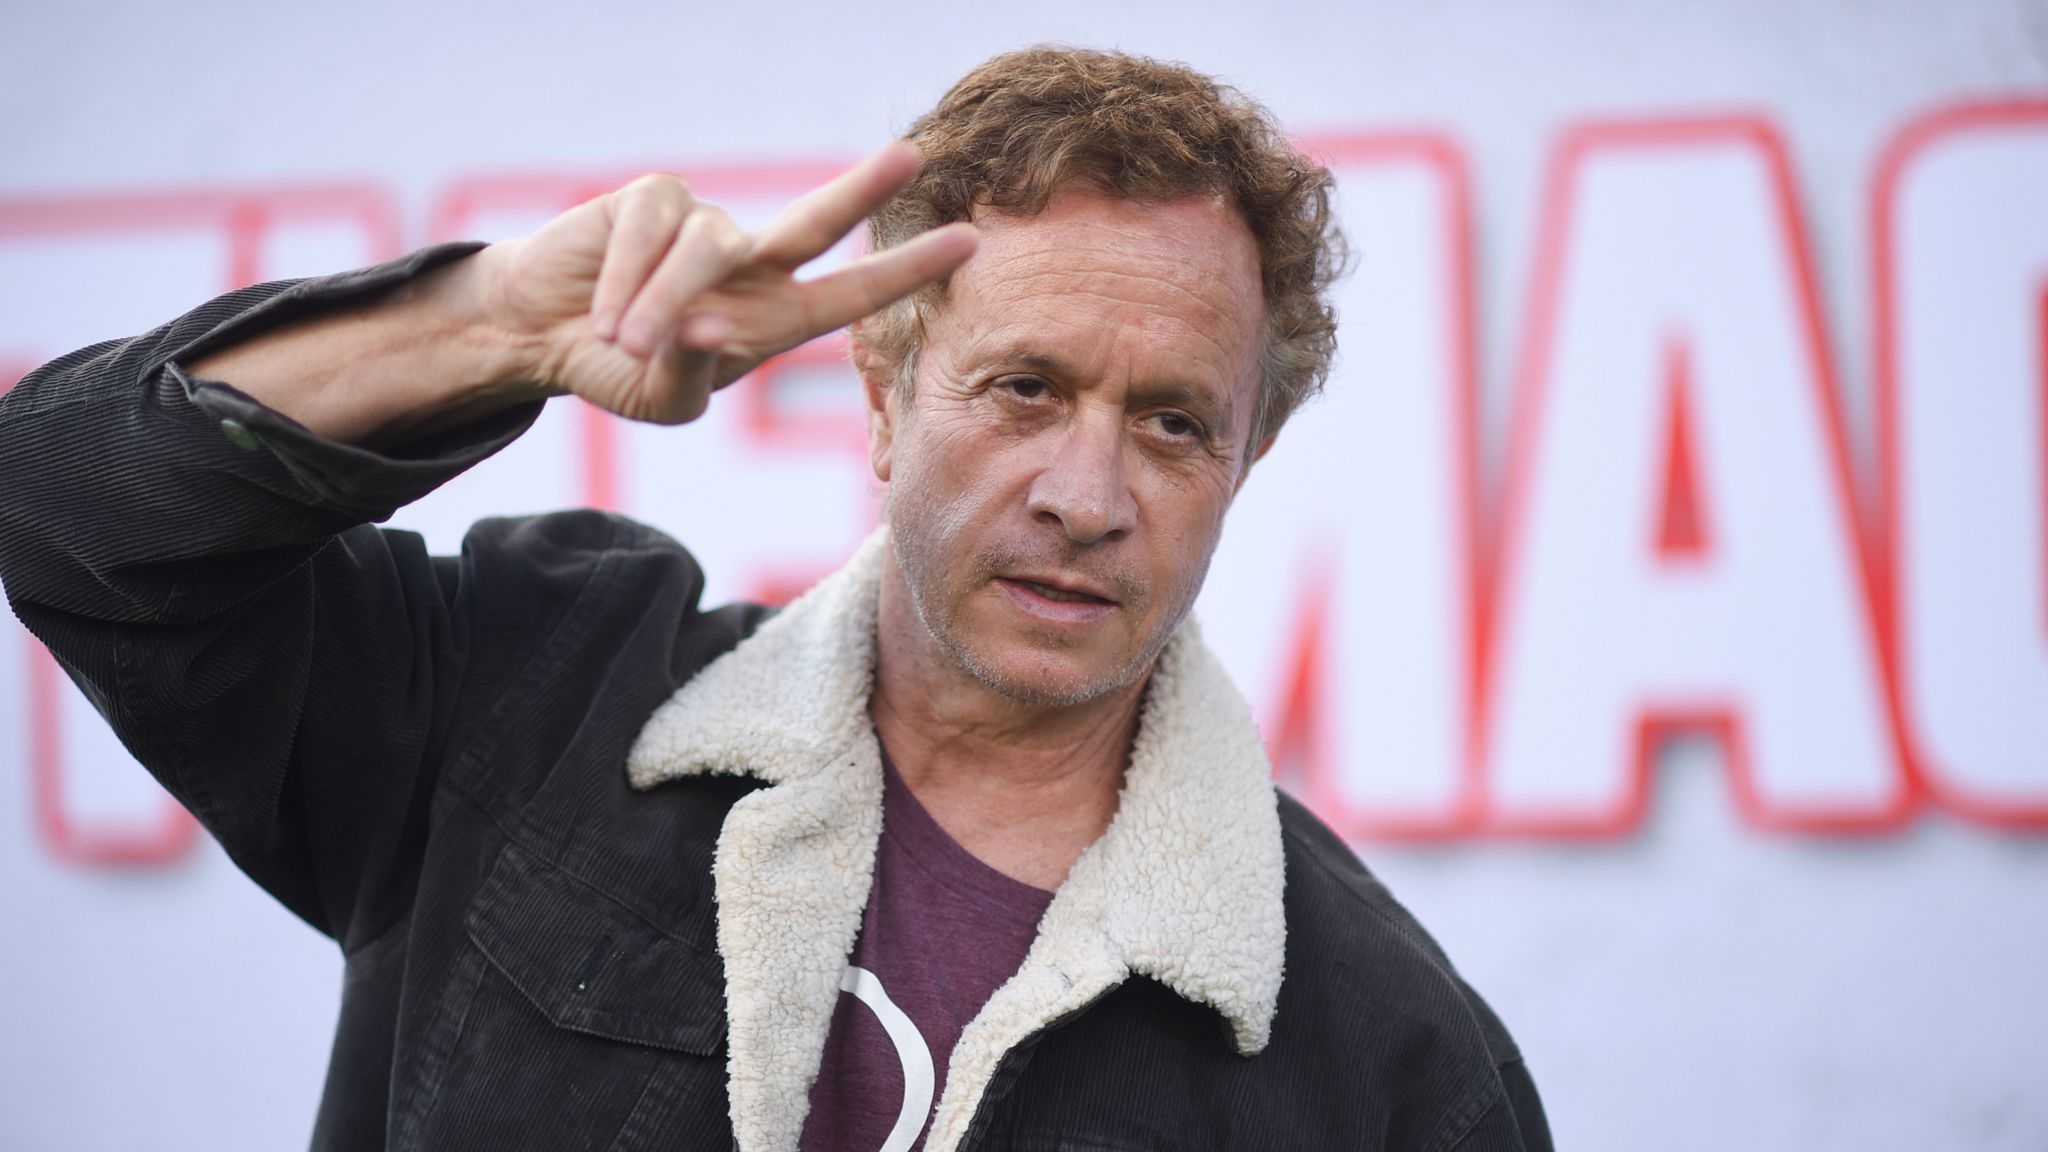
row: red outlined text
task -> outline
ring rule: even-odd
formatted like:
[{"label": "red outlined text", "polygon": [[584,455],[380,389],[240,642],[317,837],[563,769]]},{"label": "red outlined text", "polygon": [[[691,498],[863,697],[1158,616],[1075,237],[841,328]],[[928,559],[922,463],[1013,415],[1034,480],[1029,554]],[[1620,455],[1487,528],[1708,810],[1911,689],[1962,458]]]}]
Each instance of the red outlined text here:
[{"label": "red outlined text", "polygon": [[[2040,743],[2024,734],[2027,721],[2048,709],[2038,693],[2048,672],[2048,237],[2030,223],[2045,188],[2008,181],[2048,179],[2037,157],[2048,153],[2048,98],[1955,104],[1915,118],[1892,137],[1873,174],[1870,221],[1879,510],[1873,545],[1881,559],[1879,634],[1903,717],[1910,769],[1922,792],[1941,808],[1987,826],[2018,830],[2048,829],[2048,785]],[[1908,197],[1960,149],[2032,141],[2035,168],[1993,173],[1976,170],[1967,187],[1983,199],[1930,207],[1913,217]],[[1915,261],[1910,228],[1931,226],[1976,236],[1989,252],[1959,274],[1931,267],[1924,244]],[[1915,565],[1938,559],[1914,555],[1915,533],[1933,539],[1937,555],[1972,554],[1963,566],[1995,564],[1932,592],[1914,581]],[[1958,487],[1954,455],[2018,465],[1995,472],[2032,492]],[[1943,326],[1978,360],[1967,365],[1919,360]],[[2000,209],[2013,214],[2025,236],[1982,231]],[[2011,590],[1984,575],[2030,572],[2040,583]],[[1915,487],[1940,480],[1939,505],[1912,504]],[[1963,423],[1986,410],[1995,413],[1988,428]],[[1988,559],[1971,544],[2012,550]],[[1933,447],[1946,441],[1949,462],[1935,461]],[[1938,751],[1937,729],[1946,729],[1950,749]],[[1949,650],[1939,664],[1929,649],[1938,642]],[[1935,248],[1953,254],[1957,246],[1942,238]],[[1914,624],[1931,607],[1942,615]],[[1958,431],[1972,440],[1956,448]]]},{"label": "red outlined text", "polygon": [[[1653,164],[1660,153],[1677,161],[1709,155],[1746,173],[1760,167],[1767,189],[1773,233],[1795,316],[1774,321],[1791,331],[1793,372],[1812,386],[1822,442],[1809,446],[1821,459],[1832,507],[1823,517],[1833,522],[1848,584],[1831,597],[1851,600],[1850,642],[1874,638],[1880,603],[1851,473],[1836,376],[1786,149],[1776,131],[1760,118],[1741,116],[1586,124],[1571,129],[1553,153],[1510,420],[1498,563],[1488,582],[1492,600],[1482,620],[1482,694],[1478,701],[1491,811],[1486,828],[1501,835],[1615,837],[1638,827],[1649,804],[1655,746],[1671,734],[1696,731],[1722,746],[1736,808],[1745,821],[1760,828],[1800,832],[1871,832],[1896,828],[1912,813],[1915,795],[1904,775],[1896,702],[1883,669],[1848,668],[1849,676],[1871,676],[1861,691],[1877,698],[1875,723],[1889,731],[1857,733],[1890,764],[1860,766],[1891,784],[1850,786],[1837,799],[1792,798],[1782,779],[1790,765],[1757,763],[1751,710],[1761,702],[1711,686],[1638,687],[1629,739],[1605,744],[1589,732],[1568,746],[1618,748],[1626,758],[1619,791],[1602,800],[1503,801],[1499,776],[1508,639],[1515,628],[1528,541],[1528,510],[1537,505],[1538,457],[1551,369],[1561,345],[1560,292],[1569,268],[1586,255],[1586,238],[1571,231],[1575,198],[1583,193],[1591,165],[1613,158]],[[1689,382],[1693,355],[1670,348],[1692,348],[1689,332],[1665,334],[1666,402],[1688,412],[1701,392]],[[1687,557],[1705,580],[1725,578],[1711,551]],[[1640,473],[1650,494],[1673,469],[1668,459]],[[1772,701],[1782,717],[1798,713],[1796,700]],[[1763,787],[1767,767],[1779,773],[1779,788]],[[1867,642],[1861,650],[1883,662],[1883,647]],[[1568,672],[1553,667],[1545,678],[1553,683]],[[1783,466],[1764,460],[1744,462],[1749,467]],[[1767,655],[1760,651],[1748,654],[1752,668]],[[1583,359],[1586,334],[1574,332]],[[1594,777],[1610,768],[1592,765]],[[1793,742],[1811,751],[1812,740]]]},{"label": "red outlined text", "polygon": [[[1676,734],[1704,734],[1723,748],[1736,812],[1755,828],[1792,833],[1880,832],[1898,828],[1926,801],[1986,825],[2016,829],[2048,828],[2048,795],[1977,790],[1933,756],[1906,706],[1917,655],[1904,626],[1902,487],[1914,462],[1902,448],[1902,297],[1913,270],[1899,260],[1900,189],[1934,145],[1965,133],[2048,126],[2048,102],[2029,100],[1944,108],[1902,127],[1875,170],[1871,203],[1878,471],[1875,492],[1859,501],[1841,408],[1840,386],[1786,146],[1768,121],[1749,116],[1587,123],[1563,131],[1552,157],[1513,388],[1505,462],[1497,491],[1481,490],[1470,174],[1451,140],[1431,133],[1330,135],[1303,142],[1333,166],[1419,162],[1435,171],[1450,205],[1438,249],[1448,264],[1447,403],[1453,411],[1447,473],[1458,553],[1451,561],[1462,611],[1444,643],[1454,646],[1461,729],[1455,781],[1447,804],[1406,812],[1356,802],[1339,787],[1343,754],[1331,730],[1332,614],[1344,594],[1343,559],[1314,540],[1304,541],[1280,586],[1295,598],[1268,683],[1246,685],[1261,701],[1273,759],[1296,771],[1305,799],[1347,837],[1458,841],[1481,836],[1616,837],[1638,827],[1650,802],[1656,748]],[[1882,700],[1880,738],[1902,781],[1879,802],[1789,803],[1764,786],[1746,701],[1724,694],[1643,693],[1617,744],[1627,755],[1622,793],[1596,809],[1502,808],[1493,772],[1502,638],[1516,608],[1548,371],[1558,337],[1558,284],[1580,238],[1567,226],[1579,171],[1594,156],[1707,142],[1749,150],[1768,173],[1775,233],[1791,272],[1799,347],[1821,419],[1813,453],[1825,475],[1842,548],[1853,560],[1844,594],[1871,641]],[[402,247],[393,194],[373,186],[0,201],[0,240],[201,229],[218,238],[224,287],[261,278],[266,235],[296,221],[346,222],[381,256]],[[1726,545],[1720,457],[1701,442],[1702,355],[1689,331],[1667,332],[1655,460],[1641,469],[1642,549],[1677,578],[1713,578]],[[52,856],[71,863],[161,864],[182,857],[196,833],[181,811],[119,824],[94,823],[66,810],[61,668],[30,640],[25,714],[38,839]],[[865,455],[864,430],[850,412],[794,403],[809,374],[846,372],[843,338],[834,336],[769,361],[729,398],[746,451],[767,456]],[[442,191],[426,224],[429,238],[455,238],[492,213],[554,213],[638,175],[624,170],[609,178],[555,175],[459,179]],[[2048,266],[2030,288],[2033,423],[2034,568],[2048,574]],[[694,190],[712,200],[791,198],[838,173],[836,162],[686,167]],[[573,444],[578,497],[597,507],[622,507],[621,436],[611,417],[587,409]],[[749,585],[759,599],[787,599],[818,573],[768,566]],[[2048,646],[2048,578],[2022,626]],[[29,361],[12,348],[2,369]],[[0,371],[0,394],[20,372]]]},{"label": "red outlined text", "polygon": [[[1431,190],[1440,231],[1427,246],[1442,264],[1439,347],[1442,375],[1425,385],[1437,389],[1447,435],[1440,478],[1451,515],[1444,566],[1454,586],[1447,669],[1452,681],[1441,688],[1457,703],[1447,768],[1455,775],[1446,801],[1423,806],[1353,800],[1339,782],[1350,758],[1361,754],[1338,739],[1340,703],[1333,689],[1335,598],[1344,595],[1344,566],[1374,564],[1371,555],[1344,556],[1336,541],[1305,540],[1295,579],[1287,586],[1295,601],[1277,677],[1260,700],[1269,702],[1262,721],[1276,769],[1300,791],[1306,803],[1345,837],[1428,841],[1464,838],[1476,833],[1483,803],[1473,701],[1477,668],[1476,623],[1484,601],[1478,562],[1482,543],[1478,509],[1478,418],[1470,179],[1462,149],[1444,133],[1417,131],[1307,137],[1298,144],[1342,176],[1359,170],[1423,174]],[[1345,383],[1357,387],[1383,386],[1368,377]],[[1312,409],[1299,419],[1317,419]]]}]

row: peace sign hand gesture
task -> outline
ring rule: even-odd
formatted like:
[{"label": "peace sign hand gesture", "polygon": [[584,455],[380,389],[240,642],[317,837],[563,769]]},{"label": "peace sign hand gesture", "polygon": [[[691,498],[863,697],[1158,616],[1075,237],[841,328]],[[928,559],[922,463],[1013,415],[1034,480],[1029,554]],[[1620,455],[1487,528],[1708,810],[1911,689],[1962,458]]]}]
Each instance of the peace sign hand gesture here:
[{"label": "peace sign hand gesture", "polygon": [[911,180],[920,161],[913,147],[898,141],[880,150],[836,179],[805,196],[759,233],[743,232],[724,209],[695,198],[684,181],[671,175],[649,175],[561,214],[530,237],[487,249],[491,269],[484,296],[497,323],[527,346],[527,382],[549,392],[574,394],[630,420],[681,424],[702,415],[712,392],[734,381],[770,356],[846,325],[947,276],[973,255],[976,234],[969,223],[948,225],[814,279],[800,282],[795,275]]}]

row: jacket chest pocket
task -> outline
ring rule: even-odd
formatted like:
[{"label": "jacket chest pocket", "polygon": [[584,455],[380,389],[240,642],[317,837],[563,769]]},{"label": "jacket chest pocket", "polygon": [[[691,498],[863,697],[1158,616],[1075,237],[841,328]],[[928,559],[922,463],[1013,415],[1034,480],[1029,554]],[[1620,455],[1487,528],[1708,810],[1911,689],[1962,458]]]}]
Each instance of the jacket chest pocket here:
[{"label": "jacket chest pocket", "polygon": [[470,946],[440,1016],[442,1041],[425,1054],[432,1082],[421,1085],[419,1117],[401,1144],[438,1150],[535,1148],[598,1149],[728,1147],[723,1047],[723,979],[719,961],[659,930],[607,895],[514,844],[506,847],[464,920]]}]

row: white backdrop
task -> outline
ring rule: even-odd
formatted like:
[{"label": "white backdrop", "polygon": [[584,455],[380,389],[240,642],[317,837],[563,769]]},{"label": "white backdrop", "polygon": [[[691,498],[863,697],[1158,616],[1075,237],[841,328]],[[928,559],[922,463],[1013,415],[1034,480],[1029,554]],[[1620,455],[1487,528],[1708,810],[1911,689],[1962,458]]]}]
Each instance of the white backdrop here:
[{"label": "white backdrop", "polygon": [[[1342,288],[1344,359],[1329,395],[1297,418],[1241,497],[1198,612],[1256,707],[1289,783],[1350,837],[1507,1019],[1527,1052],[1564,1149],[2048,1148],[2048,489],[2048,6],[2037,2],[1489,3],[1050,3],[971,14],[942,4],[352,6],[88,4],[0,9],[0,382],[72,346],[145,328],[238,281],[345,267],[449,235],[511,236],[560,206],[647,167],[669,168],[756,218],[904,125],[963,70],[994,52],[1045,40],[1120,47],[1190,61],[1257,94],[1335,168],[1361,268]],[[0,1040],[0,1149],[280,1148],[306,1139],[338,996],[334,948],[266,900],[164,803],[16,624],[0,620],[0,983],[13,997]],[[787,590],[843,556],[874,517],[843,374],[825,352],[729,394],[690,430],[623,428],[558,404],[525,441],[398,519],[450,548],[475,516],[596,501],[658,522],[705,557],[717,599]]]}]

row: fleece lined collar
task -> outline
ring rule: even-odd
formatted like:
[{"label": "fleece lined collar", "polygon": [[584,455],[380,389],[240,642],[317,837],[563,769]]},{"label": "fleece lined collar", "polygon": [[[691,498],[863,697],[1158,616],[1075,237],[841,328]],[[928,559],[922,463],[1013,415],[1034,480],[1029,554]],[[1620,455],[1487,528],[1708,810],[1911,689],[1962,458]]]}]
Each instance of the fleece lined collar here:
[{"label": "fleece lined collar", "polygon": [[[868,709],[873,677],[878,589],[888,542],[885,528],[869,538],[848,563],[682,687],[647,722],[628,759],[635,788],[698,774],[750,775],[771,784],[738,800],[725,820],[714,858],[719,944],[726,972],[731,1120],[742,1152],[794,1152],[840,987],[866,904],[882,822],[882,767]],[[926,1147],[933,1152],[954,1152],[1004,1052],[1045,1025],[1080,1008],[1136,973],[1221,1012],[1242,1055],[1257,1053],[1267,1042],[1281,984],[1285,937],[1281,832],[1268,764],[1247,707],[1189,619],[1168,643],[1152,675],[1117,812],[1105,834],[1083,853],[1056,894],[1020,971],[996,992],[959,1038]]]}]

